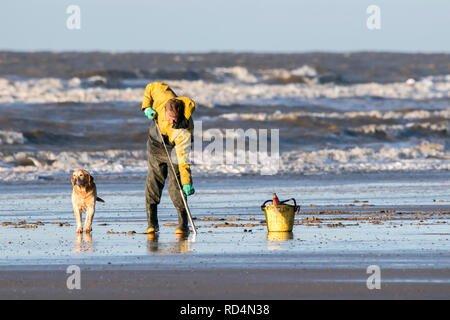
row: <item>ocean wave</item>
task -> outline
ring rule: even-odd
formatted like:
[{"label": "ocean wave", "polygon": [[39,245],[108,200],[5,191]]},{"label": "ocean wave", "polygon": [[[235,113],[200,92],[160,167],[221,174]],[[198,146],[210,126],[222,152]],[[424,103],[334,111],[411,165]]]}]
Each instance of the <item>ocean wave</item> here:
[{"label": "ocean wave", "polygon": [[107,88],[119,88],[128,83],[138,82],[144,79],[151,79],[157,81],[162,79],[166,80],[184,80],[193,81],[200,80],[218,83],[258,83],[273,83],[273,84],[329,82],[340,78],[329,73],[320,74],[312,67],[307,64],[291,70],[281,68],[271,69],[258,69],[250,72],[246,67],[240,66],[207,68],[195,70],[191,69],[167,68],[156,68],[148,70],[125,71],[117,70],[94,70],[75,73],[73,77],[81,80],[85,86],[92,87],[100,86]]},{"label": "ocean wave", "polygon": [[238,66],[232,67],[220,67],[214,68],[211,72],[217,80],[226,81],[235,81],[247,83],[254,83],[258,82],[258,78],[247,70],[247,68]]},{"label": "ocean wave", "polygon": [[[93,76],[99,76],[122,81],[135,79],[170,80],[199,80],[216,82],[221,80],[215,78],[214,71],[216,67],[225,68],[241,67],[247,69],[248,73],[260,78],[266,70],[281,70],[281,78],[274,74],[270,81],[299,83],[303,77],[319,77],[319,82],[360,83],[376,82],[383,83],[403,81],[409,78],[413,82],[425,76],[448,72],[449,54],[408,54],[381,52],[361,52],[337,53],[323,52],[278,54],[270,53],[220,53],[216,52],[195,54],[189,53],[128,53],[106,52],[35,52],[23,53],[5,51],[0,54],[2,63],[1,75],[16,77],[59,77],[63,78],[78,77],[83,79]],[[303,65],[314,72],[304,72]],[[235,79],[231,82],[241,80]]]},{"label": "ocean wave", "polygon": [[[408,172],[434,170],[450,171],[450,153],[443,145],[434,143],[424,143],[414,146],[399,148],[386,146],[368,148],[354,147],[342,149],[331,148],[309,151],[303,150],[280,153],[279,162],[269,158],[259,159],[258,163],[250,164],[233,164],[219,163],[209,156],[192,155],[193,161],[191,167],[194,176],[211,176],[253,174],[261,174],[266,171],[275,174],[319,174],[330,173],[403,171]],[[0,152],[0,180],[7,181],[37,180],[51,176],[62,176],[69,175],[74,169],[84,168],[96,175],[118,175],[137,174],[144,175],[147,170],[147,156],[144,150],[107,150],[92,152],[52,152],[46,151]],[[230,155],[224,150],[224,159]]]},{"label": "ocean wave", "polygon": [[297,105],[305,102],[305,100],[320,99],[361,98],[376,98],[421,100],[450,98],[450,76],[445,76],[434,81],[432,77],[428,77],[422,81],[417,81],[413,84],[408,84],[404,82],[391,83],[387,84],[372,83],[348,85],[322,84],[301,84],[273,85],[256,83],[254,84],[224,84],[206,83],[202,81],[182,82],[178,82],[172,83],[178,88],[182,94],[192,96],[197,101],[203,105],[208,107],[242,104],[269,105]]},{"label": "ocean wave", "polygon": [[362,172],[405,171],[450,170],[450,153],[441,144],[429,143],[423,143],[423,144],[411,147],[399,148],[390,147],[372,148],[364,148],[356,147],[344,149],[326,149],[314,151],[295,151],[282,154],[282,170],[286,172],[292,171],[306,173],[325,173]]},{"label": "ocean wave", "polygon": [[14,131],[0,130],[0,145],[7,145],[24,144],[26,140],[24,137],[23,133]]},{"label": "ocean wave", "polygon": [[262,83],[277,84],[300,83],[306,83],[311,84],[326,80],[326,76],[330,79],[329,75],[320,75],[314,68],[308,65],[304,65],[295,69],[289,70],[281,68],[273,69],[262,69],[251,72],[246,68],[241,66],[225,67],[218,67],[211,70],[210,71],[214,79],[219,82],[230,82],[238,84],[241,83]]},{"label": "ocean wave", "polygon": [[300,67],[290,70],[281,68],[271,69],[258,69],[250,72],[246,67],[241,66],[223,67],[208,68],[195,70],[191,69],[163,68],[158,68],[147,70],[126,71],[114,70],[95,70],[82,72],[74,74],[75,77],[85,79],[86,84],[94,86],[113,87],[120,87],[123,83],[137,81],[144,79],[163,80],[186,80],[191,81],[200,80],[213,82],[236,83],[255,83],[259,82],[274,83],[306,83],[330,81],[338,79],[338,76],[330,77],[331,73],[320,74],[312,67],[308,65],[304,65]]},{"label": "ocean wave", "polygon": [[370,118],[386,120],[396,119],[415,120],[419,120],[433,118],[446,119],[450,119],[450,109],[446,109],[444,110],[418,110],[396,111],[381,111],[377,110],[365,111],[339,112],[307,112],[303,111],[293,112],[282,112],[278,110],[271,113],[265,113],[261,112],[257,113],[228,113],[219,115],[219,117],[229,120],[262,121],[272,121],[295,120],[306,117],[310,118],[329,119],[343,119],[366,118]]},{"label": "ocean wave", "polygon": [[402,134],[406,131],[426,131],[438,133],[447,135],[449,132],[449,122],[445,122],[433,123],[426,122],[424,123],[411,123],[391,125],[381,124],[372,124],[366,125],[356,128],[348,129],[348,131],[356,133],[361,133],[371,135],[380,134],[388,136],[391,135],[398,135]]},{"label": "ocean wave", "polygon": [[31,152],[27,151],[19,152],[0,152],[0,180],[8,181],[27,180],[37,180],[41,177],[52,175],[70,174],[74,170],[78,168],[84,168],[89,171],[104,174],[128,172],[144,172],[147,168],[146,152],[139,150],[105,150],[107,151],[85,152],[61,152],[41,151]]},{"label": "ocean wave", "polygon": [[83,82],[78,78],[73,78],[69,80],[54,78],[30,79],[31,80],[16,81],[0,78],[0,103],[14,103],[18,102],[23,103],[43,104],[44,103],[66,103],[70,102],[79,103],[122,102],[134,102],[139,101],[142,97],[143,89],[112,89],[101,87],[83,88]]},{"label": "ocean wave", "polygon": [[[413,83],[399,82],[386,84],[374,83],[356,84],[350,85],[322,84],[318,83],[314,84],[291,83],[286,85],[261,83],[216,83],[199,80],[195,81],[179,80],[166,81],[180,96],[184,95],[192,97],[198,103],[207,107],[213,107],[217,105],[252,104],[277,105],[283,104],[302,103],[306,99],[327,99],[372,97],[396,99],[409,99],[418,100],[450,98],[450,75],[438,77],[426,77]],[[67,79],[48,78],[21,80],[10,80],[0,77],[0,103],[65,103],[69,102],[82,103],[117,102],[137,103],[141,102],[144,88],[106,88],[102,86],[85,87],[85,81],[78,78]],[[102,81],[100,78],[90,79],[91,82]],[[246,77],[245,73],[242,77]]]}]

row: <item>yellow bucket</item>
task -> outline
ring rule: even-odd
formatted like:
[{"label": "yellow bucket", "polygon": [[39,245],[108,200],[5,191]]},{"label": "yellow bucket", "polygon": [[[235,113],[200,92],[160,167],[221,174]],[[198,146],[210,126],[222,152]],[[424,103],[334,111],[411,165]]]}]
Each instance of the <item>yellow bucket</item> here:
[{"label": "yellow bucket", "polygon": [[[273,200],[268,200],[264,202],[261,208],[265,213],[268,231],[271,232],[291,232],[293,228],[295,212],[299,210],[300,206],[297,206],[295,199],[292,198],[281,202],[280,205],[264,205]],[[294,205],[289,205],[284,203],[292,200],[294,203]]]},{"label": "yellow bucket", "polygon": [[293,233],[291,232],[268,232],[267,235],[267,239],[268,241],[277,242],[285,241],[294,239],[293,238]]}]

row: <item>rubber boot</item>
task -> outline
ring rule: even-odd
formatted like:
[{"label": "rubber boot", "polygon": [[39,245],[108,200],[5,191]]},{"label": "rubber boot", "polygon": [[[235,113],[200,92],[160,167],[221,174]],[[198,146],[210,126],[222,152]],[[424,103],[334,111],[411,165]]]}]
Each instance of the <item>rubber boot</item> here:
[{"label": "rubber boot", "polygon": [[178,226],[175,230],[175,234],[182,234],[189,233],[188,221],[188,217],[187,212],[185,209],[177,209],[178,215]]},{"label": "rubber boot", "polygon": [[157,215],[157,205],[155,204],[148,204],[147,207],[147,216],[148,226],[147,233],[152,233],[157,232],[159,231],[159,227]]}]

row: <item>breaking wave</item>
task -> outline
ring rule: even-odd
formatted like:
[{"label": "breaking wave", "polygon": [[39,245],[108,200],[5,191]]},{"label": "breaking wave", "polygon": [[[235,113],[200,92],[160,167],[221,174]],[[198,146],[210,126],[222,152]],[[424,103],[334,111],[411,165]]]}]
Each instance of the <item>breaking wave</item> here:
[{"label": "breaking wave", "polygon": [[[213,107],[217,105],[230,105],[244,103],[274,105],[298,103],[307,99],[328,98],[326,99],[371,97],[397,99],[410,99],[417,100],[450,98],[450,75],[435,77],[427,77],[417,81],[398,82],[389,84],[371,83],[344,85],[313,83],[270,84],[255,82],[253,76],[241,70],[231,72],[234,77],[241,78],[243,83],[220,83],[206,82],[202,80],[192,81],[180,80],[167,81],[179,95],[185,95],[195,97],[196,102],[207,107]],[[74,78],[68,80],[53,78],[48,78],[21,80],[10,80],[0,77],[0,103],[65,103],[69,102],[80,103],[117,102],[137,103],[141,102],[144,88],[143,81],[139,79],[140,87],[115,88],[114,85],[98,85],[109,81],[100,77],[86,79]],[[222,72],[225,76],[230,73],[228,69]]]},{"label": "breaking wave", "polygon": [[[296,151],[284,152],[280,154],[278,165],[268,168],[266,158],[254,164],[219,164],[207,156],[201,157],[195,156],[191,166],[194,176],[215,175],[219,176],[224,175],[260,174],[264,170],[270,170],[275,174],[307,174],[361,172],[419,171],[436,170],[450,170],[450,154],[443,145],[434,143],[424,143],[409,147],[363,147],[352,147],[341,149],[333,148],[310,151]],[[27,152],[0,152],[0,181],[7,181],[48,179],[49,177],[64,178],[77,168],[84,168],[95,174],[104,176],[137,174],[144,175],[147,170],[147,156],[145,151],[139,150],[108,150],[93,152],[51,152],[47,151]],[[228,156],[224,151],[224,157]]]},{"label": "breaking wave", "polygon": [[5,145],[24,144],[26,140],[21,132],[10,131],[6,131],[0,130],[0,145]]},{"label": "breaking wave", "polygon": [[229,67],[220,67],[212,69],[211,72],[216,82],[238,83],[264,83],[277,84],[300,83],[307,83],[312,84],[321,82],[332,81],[333,77],[321,75],[312,67],[304,64],[303,66],[292,70],[282,69],[283,68],[273,69],[269,69],[259,70],[255,72],[250,72],[247,68],[239,66]]},{"label": "breaking wave", "polygon": [[[398,57],[394,68],[384,63],[382,72],[373,65],[369,71],[356,59],[350,67],[343,66],[348,57],[341,57],[334,63],[327,57],[316,63],[312,56],[305,60],[289,56],[218,55],[192,56],[163,55],[144,71],[134,59],[147,59],[147,56],[132,56],[116,65],[112,56],[109,64],[100,66],[89,62],[90,57],[76,54],[72,62],[81,68],[68,68],[55,58],[43,66],[38,73],[28,73],[23,64],[5,64],[4,78],[0,78],[0,181],[9,181],[65,178],[73,169],[82,168],[105,176],[134,174],[143,175],[147,170],[145,144],[149,122],[142,114],[139,107],[146,84],[153,81],[166,81],[178,95],[192,97],[197,103],[196,120],[204,120],[205,137],[211,128],[220,130],[252,127],[277,128],[280,133],[280,162],[275,171],[279,173],[317,174],[321,173],[450,170],[449,138],[450,100],[450,75],[419,76],[449,71],[443,67],[428,72],[429,56],[423,58],[422,68],[403,73],[399,69],[409,64]],[[261,161],[257,164],[217,164],[206,157],[192,164],[193,175],[223,175],[260,174],[268,162]],[[37,56],[29,56],[28,66],[37,64]],[[436,57],[436,66],[442,66],[441,58]],[[42,78],[27,78],[32,75]]]},{"label": "breaking wave", "polygon": [[425,131],[444,134],[447,135],[449,132],[449,122],[431,123],[426,122],[424,123],[412,123],[392,125],[388,125],[384,124],[378,125],[374,124],[366,125],[356,128],[348,129],[350,132],[368,134],[368,135],[381,134],[388,136],[391,135],[399,135],[409,131]]},{"label": "breaking wave", "polygon": [[263,121],[295,120],[304,117],[330,119],[343,119],[366,118],[372,118],[385,120],[394,119],[416,120],[420,120],[432,118],[450,119],[450,109],[446,109],[444,110],[434,110],[430,111],[426,110],[398,111],[386,111],[386,112],[375,110],[368,111],[336,112],[306,112],[302,111],[294,112],[288,112],[284,113],[278,110],[271,113],[231,113],[221,114],[219,117],[229,120]]}]

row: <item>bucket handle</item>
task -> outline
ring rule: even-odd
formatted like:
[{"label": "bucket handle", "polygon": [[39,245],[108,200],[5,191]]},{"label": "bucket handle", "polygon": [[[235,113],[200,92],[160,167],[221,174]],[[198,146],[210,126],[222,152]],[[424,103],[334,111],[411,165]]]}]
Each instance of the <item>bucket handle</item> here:
[{"label": "bucket handle", "polygon": [[271,198],[270,200],[266,200],[261,206],[261,210],[263,210],[263,212],[266,204],[267,203],[271,201],[273,200]]},{"label": "bucket handle", "polygon": [[[297,206],[296,201],[294,198],[290,198],[290,199],[285,200],[281,202],[280,201],[280,205],[292,200],[294,203],[294,211],[297,212],[300,208],[300,206]],[[272,200],[271,198],[270,200],[266,200],[261,206],[261,210],[265,211],[264,210],[266,203],[271,202]]]},{"label": "bucket handle", "polygon": [[296,201],[294,198],[290,198],[290,199],[285,200],[280,203],[281,204],[285,204],[287,202],[292,200],[294,203],[294,212],[298,212],[298,211],[300,208],[300,206],[297,206]]}]

